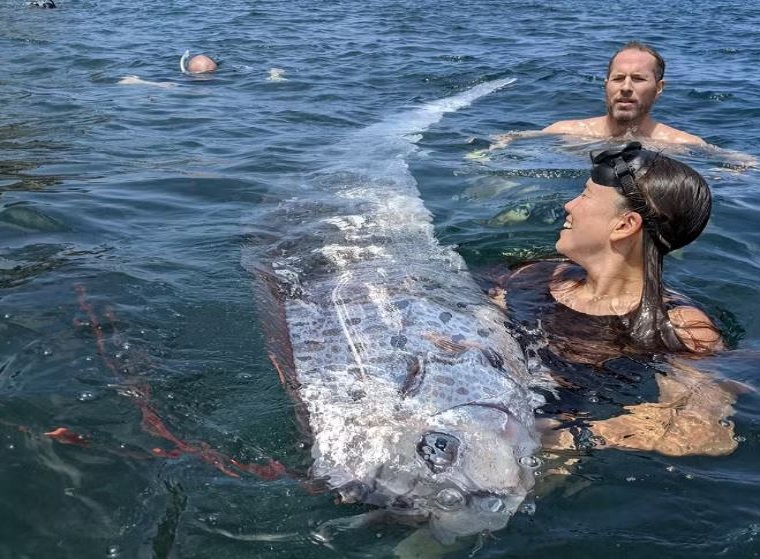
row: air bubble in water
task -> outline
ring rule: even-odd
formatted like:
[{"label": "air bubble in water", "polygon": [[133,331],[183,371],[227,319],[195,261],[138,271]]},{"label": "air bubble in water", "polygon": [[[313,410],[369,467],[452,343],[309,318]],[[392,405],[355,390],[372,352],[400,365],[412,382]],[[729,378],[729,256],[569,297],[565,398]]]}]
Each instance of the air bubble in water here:
[{"label": "air bubble in water", "polygon": [[528,468],[538,468],[542,463],[541,459],[537,457],[532,455],[527,455],[529,456],[524,456],[519,459],[520,464]]},{"label": "air bubble in water", "polygon": [[92,401],[96,399],[96,395],[92,392],[88,391],[83,391],[85,392],[81,392],[77,399],[82,402],[87,402]]},{"label": "air bubble in water", "polygon": [[728,420],[724,418],[724,419],[719,420],[719,425],[722,427],[727,428],[731,426],[731,422]]},{"label": "air bubble in water", "polygon": [[107,558],[110,559],[117,559],[120,555],[120,551],[118,546],[114,545],[108,547],[107,554]]},{"label": "air bubble in water", "polygon": [[208,524],[213,525],[217,524],[219,519],[219,514],[217,513],[210,513],[208,514],[199,518],[200,521]]}]

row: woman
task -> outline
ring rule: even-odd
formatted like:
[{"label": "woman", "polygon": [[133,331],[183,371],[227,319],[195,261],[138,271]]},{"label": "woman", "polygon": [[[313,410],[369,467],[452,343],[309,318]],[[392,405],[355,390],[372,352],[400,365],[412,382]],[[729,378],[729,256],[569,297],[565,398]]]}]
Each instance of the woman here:
[{"label": "woman", "polygon": [[[513,273],[504,287],[509,296],[508,314],[527,351],[552,371],[560,386],[560,397],[543,408],[564,423],[551,422],[552,428],[546,438],[546,446],[557,448],[600,446],[659,451],[670,455],[730,453],[735,447],[732,424],[724,419],[732,410],[733,396],[704,374],[672,358],[674,354],[695,356],[713,353],[723,347],[720,333],[706,314],[681,297],[664,289],[662,279],[663,256],[696,240],[708,222],[712,199],[705,180],[690,167],[666,156],[643,149],[638,142],[631,142],[621,149],[592,154],[593,169],[582,193],[564,206],[567,216],[555,248],[570,261],[531,264]],[[670,367],[666,376],[657,371],[667,353]],[[535,285],[546,285],[546,290],[536,290]],[[649,398],[657,403],[640,403]]]}]

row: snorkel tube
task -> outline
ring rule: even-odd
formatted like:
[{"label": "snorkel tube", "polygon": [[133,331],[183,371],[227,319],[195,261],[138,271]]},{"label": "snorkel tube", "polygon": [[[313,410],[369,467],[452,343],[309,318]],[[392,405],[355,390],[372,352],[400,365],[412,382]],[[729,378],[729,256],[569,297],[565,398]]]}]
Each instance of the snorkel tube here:
[{"label": "snorkel tube", "polygon": [[197,75],[213,73],[218,69],[218,64],[214,59],[207,55],[203,54],[197,54],[191,57],[189,49],[188,51],[187,49],[180,59],[180,70],[187,75]]},{"label": "snorkel tube", "polygon": [[181,57],[179,63],[181,72],[185,74],[189,73],[187,69],[187,62],[190,56],[190,52],[188,48]]}]

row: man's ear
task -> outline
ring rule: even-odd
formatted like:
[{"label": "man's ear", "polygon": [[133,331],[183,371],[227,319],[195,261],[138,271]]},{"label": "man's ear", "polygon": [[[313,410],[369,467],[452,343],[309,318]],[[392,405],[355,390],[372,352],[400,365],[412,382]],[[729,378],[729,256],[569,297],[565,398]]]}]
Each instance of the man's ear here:
[{"label": "man's ear", "polygon": [[643,225],[643,219],[639,213],[632,211],[628,211],[620,216],[611,234],[611,240],[621,240],[632,236],[642,229]]},{"label": "man's ear", "polygon": [[662,93],[664,89],[665,85],[665,81],[666,80],[662,79],[657,82],[657,87],[656,98],[659,97]]}]

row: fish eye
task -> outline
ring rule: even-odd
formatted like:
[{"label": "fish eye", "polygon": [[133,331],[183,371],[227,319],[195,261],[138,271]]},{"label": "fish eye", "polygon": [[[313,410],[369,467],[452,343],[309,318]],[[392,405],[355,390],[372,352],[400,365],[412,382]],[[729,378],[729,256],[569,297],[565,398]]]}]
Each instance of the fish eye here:
[{"label": "fish eye", "polygon": [[428,467],[435,473],[439,473],[445,470],[457,461],[460,443],[458,439],[452,435],[436,432],[424,434],[416,446],[417,453],[425,462]]}]

